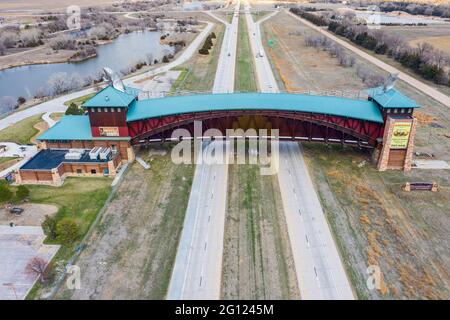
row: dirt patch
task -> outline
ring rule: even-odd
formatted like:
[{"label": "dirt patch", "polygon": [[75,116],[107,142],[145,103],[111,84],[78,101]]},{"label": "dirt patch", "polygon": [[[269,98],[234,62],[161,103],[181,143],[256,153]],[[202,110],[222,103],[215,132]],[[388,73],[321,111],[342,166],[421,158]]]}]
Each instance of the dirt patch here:
[{"label": "dirt patch", "polygon": [[222,298],[227,299],[299,299],[299,290],[297,284],[293,259],[291,252],[278,184],[276,176],[261,176],[257,165],[231,165],[229,172],[227,211],[225,228],[222,285]]},{"label": "dirt patch", "polygon": [[28,204],[19,205],[17,206],[24,209],[24,211],[21,215],[17,216],[8,212],[6,209],[2,208],[0,210],[0,225],[6,225],[12,222],[18,226],[40,226],[44,220],[46,215],[51,216],[55,215],[59,208],[53,205],[41,204],[34,204],[30,203]]},{"label": "dirt patch", "polygon": [[74,292],[64,289],[59,293],[58,298],[85,299],[164,299],[167,290],[182,228],[194,172],[194,165],[174,165],[170,159],[170,152],[164,156],[148,157],[146,151],[138,155],[153,166],[150,170],[145,170],[138,164],[134,163],[125,177],[114,198],[108,206],[102,219],[77,263],[81,269],[82,289]]}]

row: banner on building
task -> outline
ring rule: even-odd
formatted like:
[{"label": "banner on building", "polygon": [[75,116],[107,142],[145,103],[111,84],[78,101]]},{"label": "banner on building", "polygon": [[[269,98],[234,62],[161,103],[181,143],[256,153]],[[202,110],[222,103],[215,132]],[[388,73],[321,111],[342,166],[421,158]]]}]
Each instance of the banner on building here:
[{"label": "banner on building", "polygon": [[102,136],[111,137],[115,137],[119,136],[119,128],[117,127],[100,127],[99,129],[101,137]]},{"label": "banner on building", "polygon": [[395,122],[394,125],[392,137],[390,147],[392,149],[406,149],[408,145],[411,129],[412,123],[410,122]]}]

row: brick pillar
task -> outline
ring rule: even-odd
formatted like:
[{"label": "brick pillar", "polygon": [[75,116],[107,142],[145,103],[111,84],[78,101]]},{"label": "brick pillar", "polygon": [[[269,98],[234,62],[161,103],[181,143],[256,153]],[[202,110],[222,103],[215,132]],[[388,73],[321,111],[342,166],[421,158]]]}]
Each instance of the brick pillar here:
[{"label": "brick pillar", "polygon": [[417,122],[417,118],[413,118],[411,128],[408,144],[406,154],[404,166],[404,171],[410,171],[411,169],[413,155],[414,147],[414,139],[416,131]]},{"label": "brick pillar", "polygon": [[391,146],[393,135],[394,128],[396,123],[411,123],[408,141],[405,149],[401,147],[396,150],[406,150],[405,157],[402,167],[405,172],[411,170],[412,159],[413,155],[414,147],[414,138],[416,130],[417,120],[414,118],[390,117],[389,115],[386,120],[383,138],[383,143],[381,151],[378,160],[377,169],[380,171],[385,171],[389,169],[400,169],[397,167],[389,167],[389,159],[391,155],[392,151]]},{"label": "brick pillar", "polygon": [[394,126],[393,127],[393,122],[390,117],[387,117],[386,120],[383,137],[383,142],[382,140],[383,145],[379,156],[378,161],[377,169],[380,171],[386,171],[387,169],[389,157],[391,139]]},{"label": "brick pillar", "polygon": [[135,154],[132,146],[129,146],[127,149],[127,160],[128,158],[127,162],[130,163],[134,161],[135,159]]},{"label": "brick pillar", "polygon": [[109,160],[107,164],[108,164],[108,169],[110,177],[111,176],[115,176],[116,174],[116,168],[114,164],[114,160]]},{"label": "brick pillar", "polygon": [[52,172],[52,177],[53,183],[55,186],[59,186],[63,184],[63,182],[57,168],[56,169],[52,169],[51,174]]},{"label": "brick pillar", "polygon": [[19,170],[18,170],[14,172],[14,179],[16,183],[20,185],[21,183],[22,185],[22,178]]}]

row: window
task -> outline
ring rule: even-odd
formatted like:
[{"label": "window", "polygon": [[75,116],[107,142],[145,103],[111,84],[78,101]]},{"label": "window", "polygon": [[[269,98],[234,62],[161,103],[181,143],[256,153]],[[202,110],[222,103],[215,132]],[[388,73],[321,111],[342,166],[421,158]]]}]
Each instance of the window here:
[{"label": "window", "polygon": [[95,174],[98,172],[94,169],[92,169],[91,172],[91,174]]},{"label": "window", "polygon": [[97,111],[100,112],[101,112],[101,108],[98,108]]},{"label": "window", "polygon": [[90,109],[92,113],[95,113],[96,109],[94,108],[92,108]]},{"label": "window", "polygon": [[396,107],[393,112],[393,113],[397,113],[398,111],[398,109]]},{"label": "window", "polygon": [[80,175],[81,173],[82,175],[82,170],[80,169],[76,169],[76,173]]},{"label": "window", "polygon": [[104,112],[108,112],[108,108],[104,108]]}]

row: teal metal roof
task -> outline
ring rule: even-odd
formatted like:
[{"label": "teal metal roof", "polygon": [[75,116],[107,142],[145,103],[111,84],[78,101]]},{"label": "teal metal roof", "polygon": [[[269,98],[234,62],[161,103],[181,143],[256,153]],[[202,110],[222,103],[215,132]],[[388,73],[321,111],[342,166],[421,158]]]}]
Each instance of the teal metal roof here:
[{"label": "teal metal roof", "polygon": [[418,108],[419,106],[415,101],[407,97],[397,90],[393,88],[386,91],[384,91],[383,87],[379,87],[367,90],[368,94],[379,104],[384,108]]},{"label": "teal metal roof", "polygon": [[37,140],[92,140],[91,130],[89,116],[85,115],[81,115],[77,116],[73,115],[66,115],[61,118],[62,119],[37,138]]},{"label": "teal metal roof", "polygon": [[87,115],[66,115],[62,117],[60,121],[37,138],[37,140],[104,140],[129,140],[129,137],[93,137],[91,131],[89,116]]},{"label": "teal metal roof", "polygon": [[318,113],[353,118],[375,122],[383,123],[383,119],[380,111],[375,102],[364,100],[358,100],[328,96],[320,96],[280,93],[235,93],[231,94],[214,94],[168,97],[136,101],[130,106],[127,115],[127,121],[134,121],[142,119],[193,112],[232,110],[276,110]]},{"label": "teal metal roof", "polygon": [[83,107],[120,107],[127,108],[135,99],[135,94],[126,93],[116,89],[112,86],[108,86],[102,90],[93,97],[84,103]]}]

